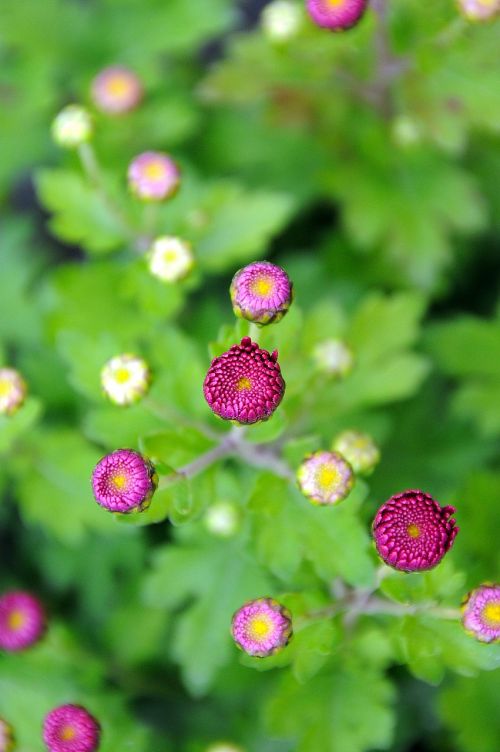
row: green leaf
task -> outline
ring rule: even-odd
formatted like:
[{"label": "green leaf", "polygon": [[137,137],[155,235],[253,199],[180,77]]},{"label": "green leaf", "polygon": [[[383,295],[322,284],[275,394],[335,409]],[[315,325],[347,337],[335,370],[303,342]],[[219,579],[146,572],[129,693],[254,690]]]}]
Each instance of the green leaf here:
[{"label": "green leaf", "polygon": [[31,430],[41,415],[42,411],[42,405],[38,399],[29,397],[23,405],[17,412],[10,416],[0,415],[0,455],[8,452],[12,448],[16,441],[22,437],[27,431]]},{"label": "green leaf", "polygon": [[498,698],[500,694],[500,669],[473,679],[456,678],[441,694],[438,706],[441,716],[447,724],[461,752],[497,752],[500,735],[500,717],[498,713]]}]

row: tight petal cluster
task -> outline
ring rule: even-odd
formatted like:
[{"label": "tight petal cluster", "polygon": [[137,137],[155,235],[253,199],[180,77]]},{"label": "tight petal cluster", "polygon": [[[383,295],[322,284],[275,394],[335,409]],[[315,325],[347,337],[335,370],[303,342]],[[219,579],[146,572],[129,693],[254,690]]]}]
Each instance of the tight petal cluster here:
[{"label": "tight petal cluster", "polygon": [[141,358],[132,354],[123,354],[114,357],[107,362],[101,372],[101,382],[104,393],[114,403],[120,405],[129,405],[141,399],[148,391],[151,379],[151,373],[145,361]]},{"label": "tight petal cluster", "polygon": [[459,11],[470,21],[485,21],[491,19],[500,14],[500,0],[458,0]]},{"label": "tight petal cluster", "polygon": [[21,651],[35,644],[42,637],[46,624],[46,618],[44,610],[39,600],[27,592],[21,591],[12,591],[0,596],[0,649],[10,652]]},{"label": "tight petal cluster", "polygon": [[194,258],[191,246],[188,242],[174,236],[161,236],[154,241],[148,255],[148,266],[152,275],[165,282],[176,282],[185,278],[190,272],[194,265]]},{"label": "tight petal cluster", "polygon": [[356,474],[367,475],[371,473],[380,460],[380,451],[370,435],[352,430],[346,430],[338,435],[334,440],[332,444],[332,449],[340,453],[349,463]]},{"label": "tight petal cluster", "polygon": [[354,360],[352,352],[344,341],[337,339],[329,339],[317,344],[313,351],[313,357],[319,370],[333,377],[342,378],[349,374],[352,369]]},{"label": "tight petal cluster", "polygon": [[0,718],[0,752],[11,752],[14,747],[14,741],[11,727],[4,720]]},{"label": "tight petal cluster", "polygon": [[293,293],[293,286],[287,274],[282,268],[267,261],[251,263],[235,273],[230,288],[230,295],[234,312],[238,316],[250,321],[263,325],[279,321],[287,312],[292,301]]},{"label": "tight petal cluster", "polygon": [[91,86],[91,93],[92,99],[97,108],[106,113],[113,114],[120,114],[128,112],[136,107],[143,98],[143,89],[140,81],[136,74],[122,66],[111,66],[101,71],[93,80]]},{"label": "tight petal cluster", "polygon": [[261,21],[263,30],[269,39],[278,42],[283,42],[294,37],[299,30],[301,25],[302,17],[301,10],[297,4],[291,0],[274,0],[262,10]]},{"label": "tight petal cluster", "polygon": [[352,489],[354,482],[354,476],[352,468],[342,455],[337,452],[323,451],[318,451],[305,458],[301,464],[297,473],[298,484],[301,491],[312,503],[320,505],[333,505],[337,504],[346,498]]},{"label": "tight petal cluster", "polygon": [[312,19],[317,25],[335,31],[342,31],[350,28],[357,24],[363,15],[368,5],[368,0],[307,0],[307,9]]},{"label": "tight petal cluster", "polygon": [[469,593],[462,607],[462,623],[466,631],[480,641],[487,643],[500,642],[500,584],[487,584],[480,586]]},{"label": "tight petal cluster", "polygon": [[170,156],[164,153],[151,151],[143,153],[133,159],[128,168],[128,181],[131,192],[143,201],[162,201],[174,195],[178,190],[180,183],[180,172],[178,166]]},{"label": "tight petal cluster", "polygon": [[26,397],[27,391],[26,385],[22,377],[15,369],[9,368],[0,368],[0,414],[11,415],[15,413],[22,405]]},{"label": "tight petal cluster", "polygon": [[73,149],[90,140],[93,132],[93,126],[92,119],[89,112],[85,108],[78,105],[68,105],[55,118],[52,125],[52,135],[55,142],[60,146],[66,148]]},{"label": "tight petal cluster", "polygon": [[213,360],[205,379],[203,387],[205,398],[213,412],[222,418],[244,424],[250,424],[268,419],[279,405],[284,395],[285,385],[278,362],[278,354],[275,350],[271,355],[268,351],[259,348],[258,344],[245,337],[239,345],[234,345],[227,351]]},{"label": "tight petal cluster", "polygon": [[157,485],[158,481],[154,466],[144,457],[139,453],[131,449],[118,449],[102,458],[95,467],[92,476],[92,486],[94,496],[98,504],[110,511],[124,513],[142,511],[148,507]]},{"label": "tight petal cluster", "polygon": [[65,704],[50,711],[45,717],[43,725],[43,740],[49,752],[94,752],[98,749],[100,741],[100,726],[96,719],[83,707],[75,704]]},{"label": "tight petal cluster", "polygon": [[252,656],[261,657],[269,656],[277,652],[287,645],[292,633],[292,627],[291,616],[288,610],[272,598],[261,598],[249,602],[237,610],[232,619],[232,636],[236,643],[243,651]]},{"label": "tight petal cluster", "polygon": [[459,530],[452,516],[455,512],[455,508],[450,506],[441,507],[431,496],[419,490],[409,490],[393,496],[379,508],[373,523],[373,535],[378,553],[387,565],[399,570],[409,572],[427,570],[436,566],[451,547]]}]

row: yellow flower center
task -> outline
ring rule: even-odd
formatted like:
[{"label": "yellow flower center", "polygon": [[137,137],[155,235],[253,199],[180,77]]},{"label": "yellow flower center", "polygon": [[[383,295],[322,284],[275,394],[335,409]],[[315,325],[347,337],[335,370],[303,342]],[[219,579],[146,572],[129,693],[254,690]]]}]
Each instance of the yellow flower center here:
[{"label": "yellow flower center", "polygon": [[111,480],[112,484],[114,485],[117,490],[122,490],[126,487],[127,483],[127,476],[123,472],[121,473],[119,472],[114,475]]},{"label": "yellow flower center", "polygon": [[0,397],[5,397],[9,395],[12,389],[12,385],[10,381],[6,379],[0,379]]},{"label": "yellow flower center", "polygon": [[482,616],[485,621],[491,626],[496,628],[500,627],[500,601],[492,601],[485,605],[482,611]]},{"label": "yellow flower center", "polygon": [[327,0],[327,6],[331,7],[332,8],[337,8],[342,5],[344,4],[345,0]]},{"label": "yellow flower center", "polygon": [[274,286],[274,282],[273,278],[269,275],[259,275],[252,283],[251,288],[253,293],[261,297],[267,297],[273,290]]},{"label": "yellow flower center", "polygon": [[241,377],[238,381],[236,387],[238,391],[243,391],[251,389],[251,380],[246,377]]},{"label": "yellow flower center", "polygon": [[115,371],[115,379],[118,383],[122,384],[128,381],[130,377],[130,372],[127,368],[123,367],[120,368]]},{"label": "yellow flower center", "polygon": [[418,525],[412,523],[412,524],[408,525],[407,530],[408,535],[412,538],[415,539],[419,538],[421,534],[421,531]]},{"label": "yellow flower center", "polygon": [[171,249],[167,250],[163,253],[163,261],[168,264],[177,261],[178,256],[178,252],[176,250]]},{"label": "yellow flower center", "polygon": [[76,735],[76,731],[70,724],[63,726],[59,733],[59,737],[61,741],[70,741],[74,739]]},{"label": "yellow flower center", "polygon": [[143,170],[143,174],[145,178],[152,180],[158,180],[164,177],[165,171],[164,165],[161,163],[156,161],[154,162],[150,162],[144,166]]},{"label": "yellow flower center", "polygon": [[272,628],[272,624],[270,622],[266,617],[260,616],[255,616],[251,621],[249,625],[249,633],[252,639],[260,640],[265,639],[268,635]]},{"label": "yellow flower center", "polygon": [[9,615],[7,620],[8,626],[12,631],[18,631],[23,627],[26,622],[26,615],[22,611],[18,610],[13,610]]},{"label": "yellow flower center", "polygon": [[129,89],[129,82],[122,76],[116,76],[108,80],[106,84],[106,88],[109,93],[114,96],[121,96],[127,93]]},{"label": "yellow flower center", "polygon": [[316,475],[316,483],[322,491],[328,491],[337,484],[340,479],[339,472],[336,467],[331,464],[324,464],[318,471]]}]

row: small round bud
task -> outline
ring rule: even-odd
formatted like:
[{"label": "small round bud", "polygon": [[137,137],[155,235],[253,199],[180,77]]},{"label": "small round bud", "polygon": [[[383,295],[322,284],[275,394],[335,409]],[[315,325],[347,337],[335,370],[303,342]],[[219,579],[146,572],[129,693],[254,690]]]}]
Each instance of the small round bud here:
[{"label": "small round bud", "polygon": [[0,752],[11,752],[14,748],[14,741],[12,729],[10,725],[0,718]]},{"label": "small round bud", "polygon": [[84,707],[72,704],[66,704],[51,710],[45,717],[43,725],[43,740],[49,752],[94,752],[99,748],[101,730],[98,722]]},{"label": "small round bud", "polygon": [[103,112],[110,114],[123,114],[132,110],[141,102],[143,95],[143,89],[140,81],[136,74],[122,66],[111,66],[101,71],[93,80],[91,86],[91,96],[96,107]]},{"label": "small round bud", "polygon": [[188,242],[173,236],[161,236],[154,241],[148,255],[148,266],[152,275],[165,282],[176,282],[185,278],[190,272],[194,265],[194,258],[191,246]]},{"label": "small round bud", "polygon": [[157,487],[158,479],[155,469],[151,462],[139,453],[131,449],[119,449],[105,456],[97,463],[92,475],[92,485],[94,496],[98,504],[110,511],[124,513],[143,511],[149,506],[152,497]]},{"label": "small round bud", "polygon": [[145,361],[141,358],[132,354],[123,354],[114,357],[107,362],[101,372],[101,382],[104,393],[114,403],[120,405],[129,405],[141,399],[148,391],[151,379],[151,373]]},{"label": "small round bud", "polygon": [[15,652],[23,650],[33,645],[40,640],[44,632],[46,624],[45,613],[40,601],[29,593],[22,591],[12,591],[0,596],[0,649],[10,652]]},{"label": "small round bud", "polygon": [[282,268],[267,261],[252,263],[241,269],[234,275],[230,288],[230,295],[234,312],[238,316],[257,324],[264,325],[279,321],[287,312],[293,299],[293,286],[287,274]]},{"label": "small round bud", "polygon": [[211,744],[206,748],[205,752],[244,752],[243,748],[230,742],[219,741]]},{"label": "small round bud", "polygon": [[380,450],[371,437],[367,434],[351,430],[346,430],[338,435],[334,440],[332,444],[332,449],[340,453],[349,463],[356,474],[369,475],[378,463],[380,459]]},{"label": "small round bud", "polygon": [[368,0],[307,0],[307,9],[312,19],[317,25],[333,31],[344,31],[356,25],[361,19],[368,5]]},{"label": "small round bud", "polygon": [[288,644],[292,633],[292,624],[290,612],[274,599],[265,597],[250,601],[235,612],[232,621],[232,636],[238,646],[249,655],[256,657],[265,657],[275,654]]},{"label": "small round bud", "polygon": [[277,42],[286,41],[294,37],[300,29],[302,18],[301,10],[298,5],[290,0],[274,0],[263,9],[261,16],[261,22],[263,30],[267,37],[272,40]]},{"label": "small round bud", "polygon": [[429,570],[436,566],[451,547],[459,530],[452,516],[455,512],[455,508],[451,506],[442,507],[429,495],[419,490],[409,490],[393,496],[379,508],[373,523],[372,531],[377,551],[384,562],[395,569],[408,572]]},{"label": "small round bud", "polygon": [[500,0],[458,0],[458,6],[461,13],[467,20],[480,22],[492,19],[500,13]]},{"label": "small round bud", "polygon": [[214,535],[223,538],[230,538],[237,532],[240,522],[240,516],[238,507],[230,502],[226,501],[221,501],[213,504],[208,508],[205,514],[204,521],[207,530]]},{"label": "small round bud", "polygon": [[421,139],[421,129],[417,121],[409,116],[405,115],[400,115],[392,121],[392,126],[391,131],[393,140],[398,146],[405,147],[411,147],[418,143]]},{"label": "small round bud", "polygon": [[485,583],[473,590],[467,595],[462,607],[462,623],[466,631],[481,642],[490,643],[500,642],[500,584]]},{"label": "small round bud", "polygon": [[203,387],[205,398],[213,412],[222,418],[244,424],[250,424],[267,420],[274,412],[282,400],[285,389],[285,383],[281,375],[277,350],[271,354],[254,343],[249,337],[244,337],[239,345],[234,345],[227,351],[213,360],[205,379]]},{"label": "small round bud", "polygon": [[21,407],[25,400],[27,392],[26,384],[20,374],[15,370],[11,368],[0,368],[0,415],[12,415]]},{"label": "small round bud", "polygon": [[352,369],[354,360],[352,352],[348,346],[343,341],[336,339],[331,339],[318,343],[313,350],[313,357],[317,367],[321,371],[329,375],[340,378],[344,377],[349,374]]},{"label": "small round bud", "polygon": [[67,105],[55,118],[52,125],[52,135],[55,142],[62,147],[72,149],[77,147],[90,140],[93,132],[93,124],[90,114],[84,107],[77,105]]},{"label": "small round bud", "polygon": [[345,499],[349,494],[354,484],[354,477],[352,469],[348,462],[337,452],[318,451],[305,458],[299,468],[297,474],[298,484],[301,491],[312,503],[320,505],[336,505]]},{"label": "small round bud", "polygon": [[137,198],[146,201],[162,201],[173,196],[180,187],[180,171],[177,165],[169,155],[159,152],[143,152],[133,159],[128,168],[128,180],[130,189]]}]

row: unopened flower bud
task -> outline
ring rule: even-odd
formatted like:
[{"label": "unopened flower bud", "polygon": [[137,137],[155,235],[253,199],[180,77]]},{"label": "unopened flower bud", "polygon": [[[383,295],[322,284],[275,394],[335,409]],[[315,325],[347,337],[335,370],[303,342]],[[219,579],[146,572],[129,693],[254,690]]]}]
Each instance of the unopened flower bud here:
[{"label": "unopened flower bud", "polygon": [[133,159],[128,168],[128,180],[130,189],[135,196],[144,201],[162,201],[173,196],[177,191],[180,185],[180,172],[178,166],[170,156],[164,153],[151,151],[142,153]]},{"label": "unopened flower bud", "polygon": [[66,704],[51,710],[45,717],[43,725],[43,740],[49,752],[94,752],[99,748],[101,730],[98,722],[84,707],[72,704]]},{"label": "unopened flower bud", "polygon": [[140,102],[143,96],[143,89],[140,81],[136,74],[122,66],[111,66],[101,71],[93,80],[91,86],[91,96],[96,107],[107,114],[122,114],[133,110]]},{"label": "unopened flower bud", "polygon": [[0,596],[0,649],[10,652],[15,652],[23,650],[33,645],[40,640],[45,630],[46,622],[45,612],[40,601],[28,592],[20,591],[12,591]]},{"label": "unopened flower bud", "polygon": [[104,393],[114,404],[129,405],[141,399],[148,391],[151,379],[151,373],[146,363],[143,359],[132,354],[123,354],[114,357],[107,362],[101,372],[101,382]]},{"label": "unopened flower bud", "polygon": [[255,323],[262,325],[278,322],[287,312],[291,304],[293,296],[293,286],[286,272],[281,267],[266,261],[252,263],[241,269],[234,275],[230,288],[230,295],[235,315]]},{"label": "unopened flower bud", "polygon": [[209,745],[204,752],[244,752],[243,748],[230,742],[219,741]]},{"label": "unopened flower bud", "polygon": [[354,360],[352,352],[344,341],[337,339],[331,339],[318,343],[313,350],[313,357],[318,369],[327,374],[339,378],[344,377],[349,374],[352,369]]},{"label": "unopened flower bud", "polygon": [[263,30],[269,39],[279,42],[288,40],[294,37],[300,29],[302,17],[301,10],[296,3],[289,0],[274,0],[262,10],[261,21]]},{"label": "unopened flower bud", "polygon": [[257,657],[265,657],[275,654],[288,644],[292,633],[292,624],[290,612],[273,598],[260,598],[249,602],[236,611],[232,620],[232,636],[238,646],[249,655]]},{"label": "unopened flower bud", "polygon": [[84,107],[77,105],[67,105],[55,118],[52,125],[52,135],[56,143],[62,147],[72,149],[77,147],[90,140],[93,132],[93,124],[90,114]]},{"label": "unopened flower bud", "polygon": [[470,592],[467,596],[462,607],[462,623],[466,631],[481,642],[490,643],[500,642],[500,584],[485,583]]},{"label": "unopened flower bud", "polygon": [[332,31],[343,31],[352,27],[358,23],[362,17],[368,5],[368,0],[307,0],[307,9],[312,19],[317,25],[328,29]]},{"label": "unopened flower bud", "polygon": [[209,532],[216,536],[224,538],[232,537],[237,531],[239,527],[240,519],[239,511],[235,504],[227,501],[220,501],[213,504],[207,509],[204,519],[205,525]]},{"label": "unopened flower bud", "polygon": [[346,430],[335,437],[332,445],[332,449],[340,453],[349,462],[355,473],[363,475],[369,475],[378,463],[380,459],[380,451],[371,437],[367,434],[351,430]]},{"label": "unopened flower bud", "polygon": [[500,13],[500,0],[458,0],[458,6],[460,11],[465,18],[470,21],[486,21],[492,19]]},{"label": "unopened flower bud", "polygon": [[165,282],[176,282],[185,278],[190,272],[194,265],[194,258],[191,246],[188,242],[174,236],[161,236],[154,241],[148,255],[148,266],[152,275]]},{"label": "unopened flower bud", "polygon": [[9,368],[0,368],[0,414],[8,415],[12,415],[21,407],[25,400],[27,392],[27,387],[22,377],[15,369]]},{"label": "unopened flower bud", "polygon": [[143,511],[148,507],[158,484],[158,478],[154,467],[150,461],[139,453],[131,449],[119,449],[105,456],[97,463],[92,475],[92,485],[94,496],[98,504],[110,511],[124,513]]},{"label": "unopened flower bud", "polygon": [[354,482],[354,476],[350,464],[337,452],[317,451],[304,459],[299,468],[297,474],[298,484],[301,491],[312,503],[320,505],[336,505],[345,499],[352,489]]}]

